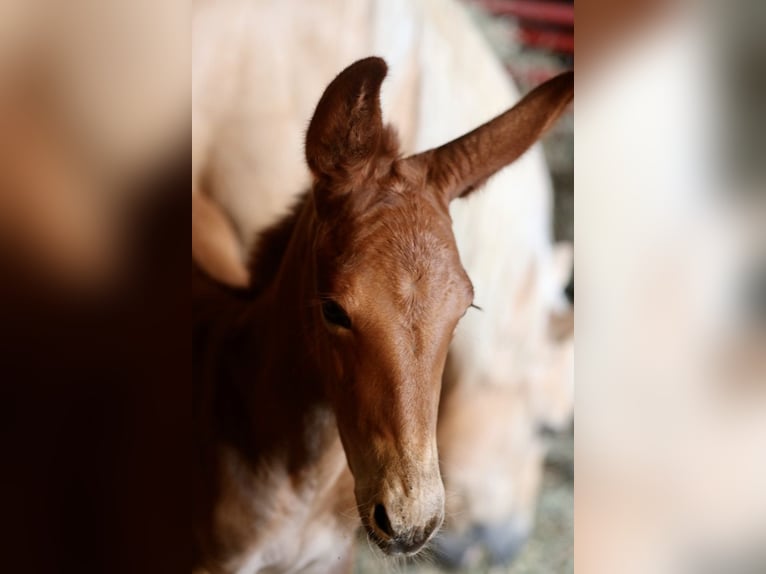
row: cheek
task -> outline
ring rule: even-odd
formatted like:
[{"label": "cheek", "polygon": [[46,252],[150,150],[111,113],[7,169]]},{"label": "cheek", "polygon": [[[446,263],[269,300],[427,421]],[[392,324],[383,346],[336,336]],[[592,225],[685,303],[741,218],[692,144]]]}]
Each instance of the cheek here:
[{"label": "cheek", "polygon": [[330,355],[330,359],[332,371],[337,377],[339,384],[345,377],[348,369],[344,363],[345,363],[347,359],[343,352],[335,346],[334,346],[329,354]]},{"label": "cheek", "polygon": [[446,333],[446,335],[443,334],[439,345],[434,356],[434,368],[440,370],[444,369],[447,359],[450,347],[457,332],[459,327],[459,321],[456,321]]},{"label": "cheek", "polygon": [[326,376],[324,382],[327,388],[328,395],[336,401],[348,401],[354,395],[355,367],[355,350],[351,341],[344,340],[340,337],[325,334],[326,340],[326,346],[322,355],[323,369]]}]

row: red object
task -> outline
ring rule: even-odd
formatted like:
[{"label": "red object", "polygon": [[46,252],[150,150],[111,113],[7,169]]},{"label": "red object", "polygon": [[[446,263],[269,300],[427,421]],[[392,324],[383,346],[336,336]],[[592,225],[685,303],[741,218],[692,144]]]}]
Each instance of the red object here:
[{"label": "red object", "polygon": [[515,18],[519,24],[518,36],[517,40],[527,47],[547,50],[569,55],[574,54],[574,4],[565,2],[552,0],[545,1],[531,0],[473,0],[477,4],[495,16]]},{"label": "red object", "polygon": [[569,32],[531,28],[523,25],[518,32],[520,42],[527,46],[537,48],[542,48],[561,53],[570,54],[574,54],[574,35]]},{"label": "red object", "polygon": [[574,5],[560,2],[544,2],[532,0],[478,0],[476,1],[488,11],[496,15],[510,15],[522,20],[532,21],[562,26],[574,27]]},{"label": "red object", "polygon": [[[574,53],[574,4],[563,0],[467,0],[479,6],[488,13],[496,17],[513,19],[516,23],[513,32],[513,40],[526,48],[554,53],[571,57]],[[507,66],[511,75],[521,81],[521,85],[538,85],[553,76],[559,68],[555,67],[533,66]]]}]

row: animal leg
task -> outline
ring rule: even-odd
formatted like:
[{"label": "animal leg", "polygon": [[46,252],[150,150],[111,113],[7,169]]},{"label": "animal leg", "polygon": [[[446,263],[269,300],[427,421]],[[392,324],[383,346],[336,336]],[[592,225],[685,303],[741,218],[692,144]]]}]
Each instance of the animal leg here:
[{"label": "animal leg", "polygon": [[249,283],[249,274],[242,256],[242,247],[233,226],[220,207],[211,199],[200,192],[192,193],[192,255],[196,262],[214,279],[232,287],[246,287]]}]

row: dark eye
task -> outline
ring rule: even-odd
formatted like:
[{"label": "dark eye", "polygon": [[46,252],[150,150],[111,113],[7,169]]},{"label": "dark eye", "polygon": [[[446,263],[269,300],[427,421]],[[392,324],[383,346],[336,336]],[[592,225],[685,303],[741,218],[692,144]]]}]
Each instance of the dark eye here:
[{"label": "dark eye", "polygon": [[322,311],[324,319],[329,323],[346,329],[351,329],[351,320],[343,308],[333,300],[327,300],[322,303]]}]

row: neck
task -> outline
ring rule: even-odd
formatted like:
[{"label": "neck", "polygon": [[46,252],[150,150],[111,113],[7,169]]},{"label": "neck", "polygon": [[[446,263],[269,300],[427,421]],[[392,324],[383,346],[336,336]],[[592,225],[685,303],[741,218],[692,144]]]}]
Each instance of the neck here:
[{"label": "neck", "polygon": [[253,462],[265,457],[286,456],[290,473],[298,473],[319,460],[338,440],[334,416],[323,391],[321,372],[317,362],[316,333],[309,330],[315,328],[313,297],[313,268],[311,246],[316,224],[313,205],[309,193],[292,214],[262,235],[254,253],[253,276],[254,291],[244,296],[218,288],[215,300],[227,308],[227,312],[217,312],[207,319],[218,326],[206,332],[218,330],[224,334],[224,340],[213,357],[212,382],[216,411],[214,417],[221,439],[232,444]]}]

